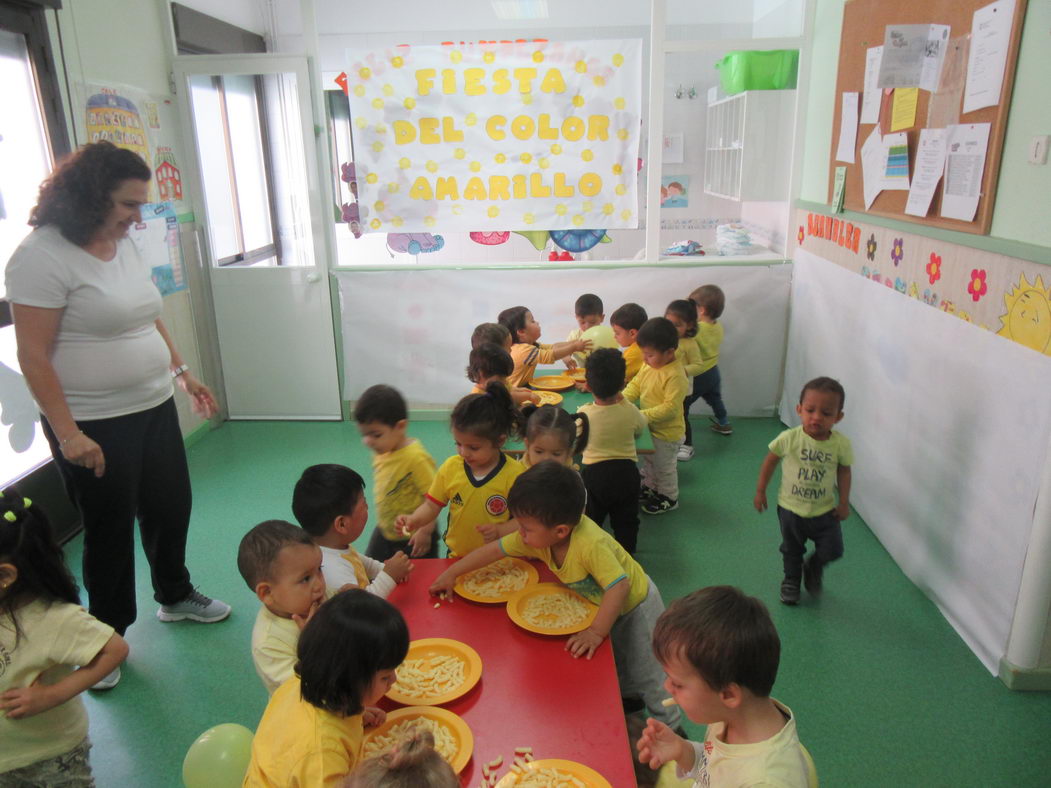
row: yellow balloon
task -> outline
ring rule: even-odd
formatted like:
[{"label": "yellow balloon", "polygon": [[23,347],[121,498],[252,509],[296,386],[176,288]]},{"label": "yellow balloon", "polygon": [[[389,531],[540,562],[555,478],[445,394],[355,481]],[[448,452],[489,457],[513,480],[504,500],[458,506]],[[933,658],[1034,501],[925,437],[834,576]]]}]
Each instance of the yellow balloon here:
[{"label": "yellow balloon", "polygon": [[226,723],[210,728],[199,736],[189,748],[183,762],[182,773],[183,782],[186,788],[240,788],[250,761],[253,732],[240,724]]}]

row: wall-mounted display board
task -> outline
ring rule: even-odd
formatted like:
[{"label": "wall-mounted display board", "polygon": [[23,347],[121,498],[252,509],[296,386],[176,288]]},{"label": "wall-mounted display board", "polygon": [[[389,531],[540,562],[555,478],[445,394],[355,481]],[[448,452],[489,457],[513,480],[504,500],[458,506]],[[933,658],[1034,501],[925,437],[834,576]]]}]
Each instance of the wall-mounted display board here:
[{"label": "wall-mounted display board", "polygon": [[[834,203],[837,168],[845,168],[843,207],[850,210],[976,234],[987,234],[991,226],[996,187],[1027,0],[856,0],[845,2],[838,70],[829,176],[829,203]],[[943,175],[934,187],[939,165],[936,156],[916,161],[923,131],[925,148],[937,135],[936,129],[949,129],[943,134],[947,148],[960,156],[940,168]],[[909,203],[910,190],[892,182],[903,172],[904,142],[908,145],[908,174],[914,189],[922,185],[925,174],[933,193],[924,216],[925,199]],[[896,75],[898,86],[910,83],[901,55],[911,47],[925,63],[915,71],[928,89],[888,88]],[[877,46],[891,52],[891,61],[884,61],[883,87],[879,87],[871,63]],[[911,37],[919,28],[906,26],[930,26],[930,45]],[[852,138],[848,121],[841,139],[842,120],[859,114],[861,120]],[[886,183],[867,207],[864,160],[869,163],[869,196]],[[962,141],[969,131],[976,156],[962,156],[968,149]],[[872,164],[877,161],[885,180],[873,181]],[[983,165],[981,144],[987,127],[988,133]],[[875,153],[875,144],[882,139],[886,153]],[[945,172],[952,176],[947,200]],[[971,35],[976,12],[980,27]],[[940,53],[939,63],[932,63],[932,53]],[[889,75],[887,65],[893,65],[899,70]],[[982,79],[987,87],[983,102]],[[886,137],[898,133],[893,143]],[[969,181],[974,188],[965,195]]]}]

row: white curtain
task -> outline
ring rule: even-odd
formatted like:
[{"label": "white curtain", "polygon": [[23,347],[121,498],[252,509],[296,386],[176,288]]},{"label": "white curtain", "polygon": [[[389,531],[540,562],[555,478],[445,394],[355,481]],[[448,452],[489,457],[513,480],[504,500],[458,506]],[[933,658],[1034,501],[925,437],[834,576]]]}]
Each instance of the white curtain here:
[{"label": "white curtain", "polygon": [[1033,510],[1047,450],[1051,419],[1046,394],[1051,388],[1051,358],[932,308],[805,251],[796,250],[782,417],[789,424],[799,423],[793,408],[805,381],[823,374],[839,379],[846,389],[845,417],[838,427],[852,440],[855,457],[851,502],[907,576],[936,603],[947,619],[991,672],[996,673],[999,659],[1004,656],[1033,518]]},{"label": "white curtain", "polygon": [[[723,382],[723,396],[731,416],[773,416],[780,390],[791,266],[786,264],[773,266],[675,267],[641,267],[608,269],[402,270],[368,272],[338,272],[344,347],[346,397],[353,401],[367,386],[383,382],[398,387],[413,408],[449,408],[472,388],[465,376],[472,330],[480,322],[495,322],[500,311],[514,305],[527,305],[542,326],[541,343],[561,342],[576,325],[573,306],[577,296],[591,291],[603,300],[607,324],[614,309],[627,302],[640,303],[651,316],[662,316],[669,301],[686,297],[697,285],[717,283],[726,293],[725,336],[719,364]],[[709,412],[702,401],[693,408],[698,413]]]}]

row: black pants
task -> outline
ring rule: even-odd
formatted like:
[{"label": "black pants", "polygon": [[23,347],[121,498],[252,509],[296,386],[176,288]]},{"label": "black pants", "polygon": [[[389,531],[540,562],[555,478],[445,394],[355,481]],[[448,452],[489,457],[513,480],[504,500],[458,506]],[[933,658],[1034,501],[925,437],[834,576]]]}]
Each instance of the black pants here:
[{"label": "black pants", "polygon": [[101,447],[105,461],[105,474],[97,479],[93,471],[65,461],[50,425],[42,418],[45,434],[69,495],[81,511],[84,529],[83,576],[89,602],[89,612],[122,635],[136,618],[134,526],[138,517],[141,540],[150,567],[155,601],[170,605],[187,597],[193,590],[184,559],[191,507],[191,490],[185,451],[173,397],[149,410],[113,418],[78,422],[78,427]]},{"label": "black pants", "polygon": [[712,409],[716,422],[723,425],[728,424],[728,415],[721,397],[721,374],[717,365],[693,378],[692,392],[685,397],[684,404],[685,427],[686,431],[684,445],[692,446],[692,429],[689,416],[691,406],[699,399],[703,398]]},{"label": "black pants", "polygon": [[613,535],[630,555],[636,552],[639,523],[638,512],[638,500],[641,482],[638,467],[633,460],[622,459],[604,461],[582,466],[581,474],[587,490],[586,515],[601,527],[608,514]]},{"label": "black pants", "polygon": [[783,556],[784,579],[798,585],[802,576],[803,558],[806,551],[806,543],[808,539],[814,541],[815,549],[810,560],[821,567],[841,557],[844,553],[841,524],[835,516],[835,509],[816,517],[808,518],[802,517],[778,505],[777,510],[782,536],[781,552]]},{"label": "black pants", "polygon": [[[378,561],[385,562],[399,552],[411,555],[412,548],[408,540],[400,540],[396,541],[387,539],[377,527],[373,532],[367,546],[365,555]],[[421,558],[438,558],[438,547],[441,539],[436,528],[432,536],[430,549]]]}]

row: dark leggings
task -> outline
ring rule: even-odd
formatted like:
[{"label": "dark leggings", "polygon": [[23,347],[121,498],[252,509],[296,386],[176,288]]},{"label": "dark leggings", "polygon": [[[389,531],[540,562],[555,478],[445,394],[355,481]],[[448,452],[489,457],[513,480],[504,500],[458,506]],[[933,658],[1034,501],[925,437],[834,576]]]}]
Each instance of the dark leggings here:
[{"label": "dark leggings", "polygon": [[683,444],[692,446],[692,430],[689,415],[692,404],[702,398],[712,408],[715,420],[722,425],[728,424],[727,412],[721,397],[721,376],[718,365],[694,377],[692,392],[684,400],[684,409],[686,436]]},{"label": "dark leggings", "polygon": [[634,461],[625,459],[598,462],[582,466],[581,474],[587,490],[586,515],[601,527],[605,518],[609,516],[611,529],[615,538],[630,555],[636,553],[639,524],[638,500],[641,483],[639,469]]},{"label": "dark leggings", "polygon": [[136,618],[134,527],[138,518],[141,540],[150,568],[155,601],[171,605],[186,598],[193,590],[184,559],[191,507],[191,488],[184,446],[173,397],[162,404],[141,412],[113,418],[77,422],[78,427],[101,447],[105,461],[105,474],[96,479],[93,470],[70,464],[64,457],[50,425],[42,418],[45,434],[68,493],[81,513],[84,530],[83,579],[88,596],[90,613],[122,634]]}]

